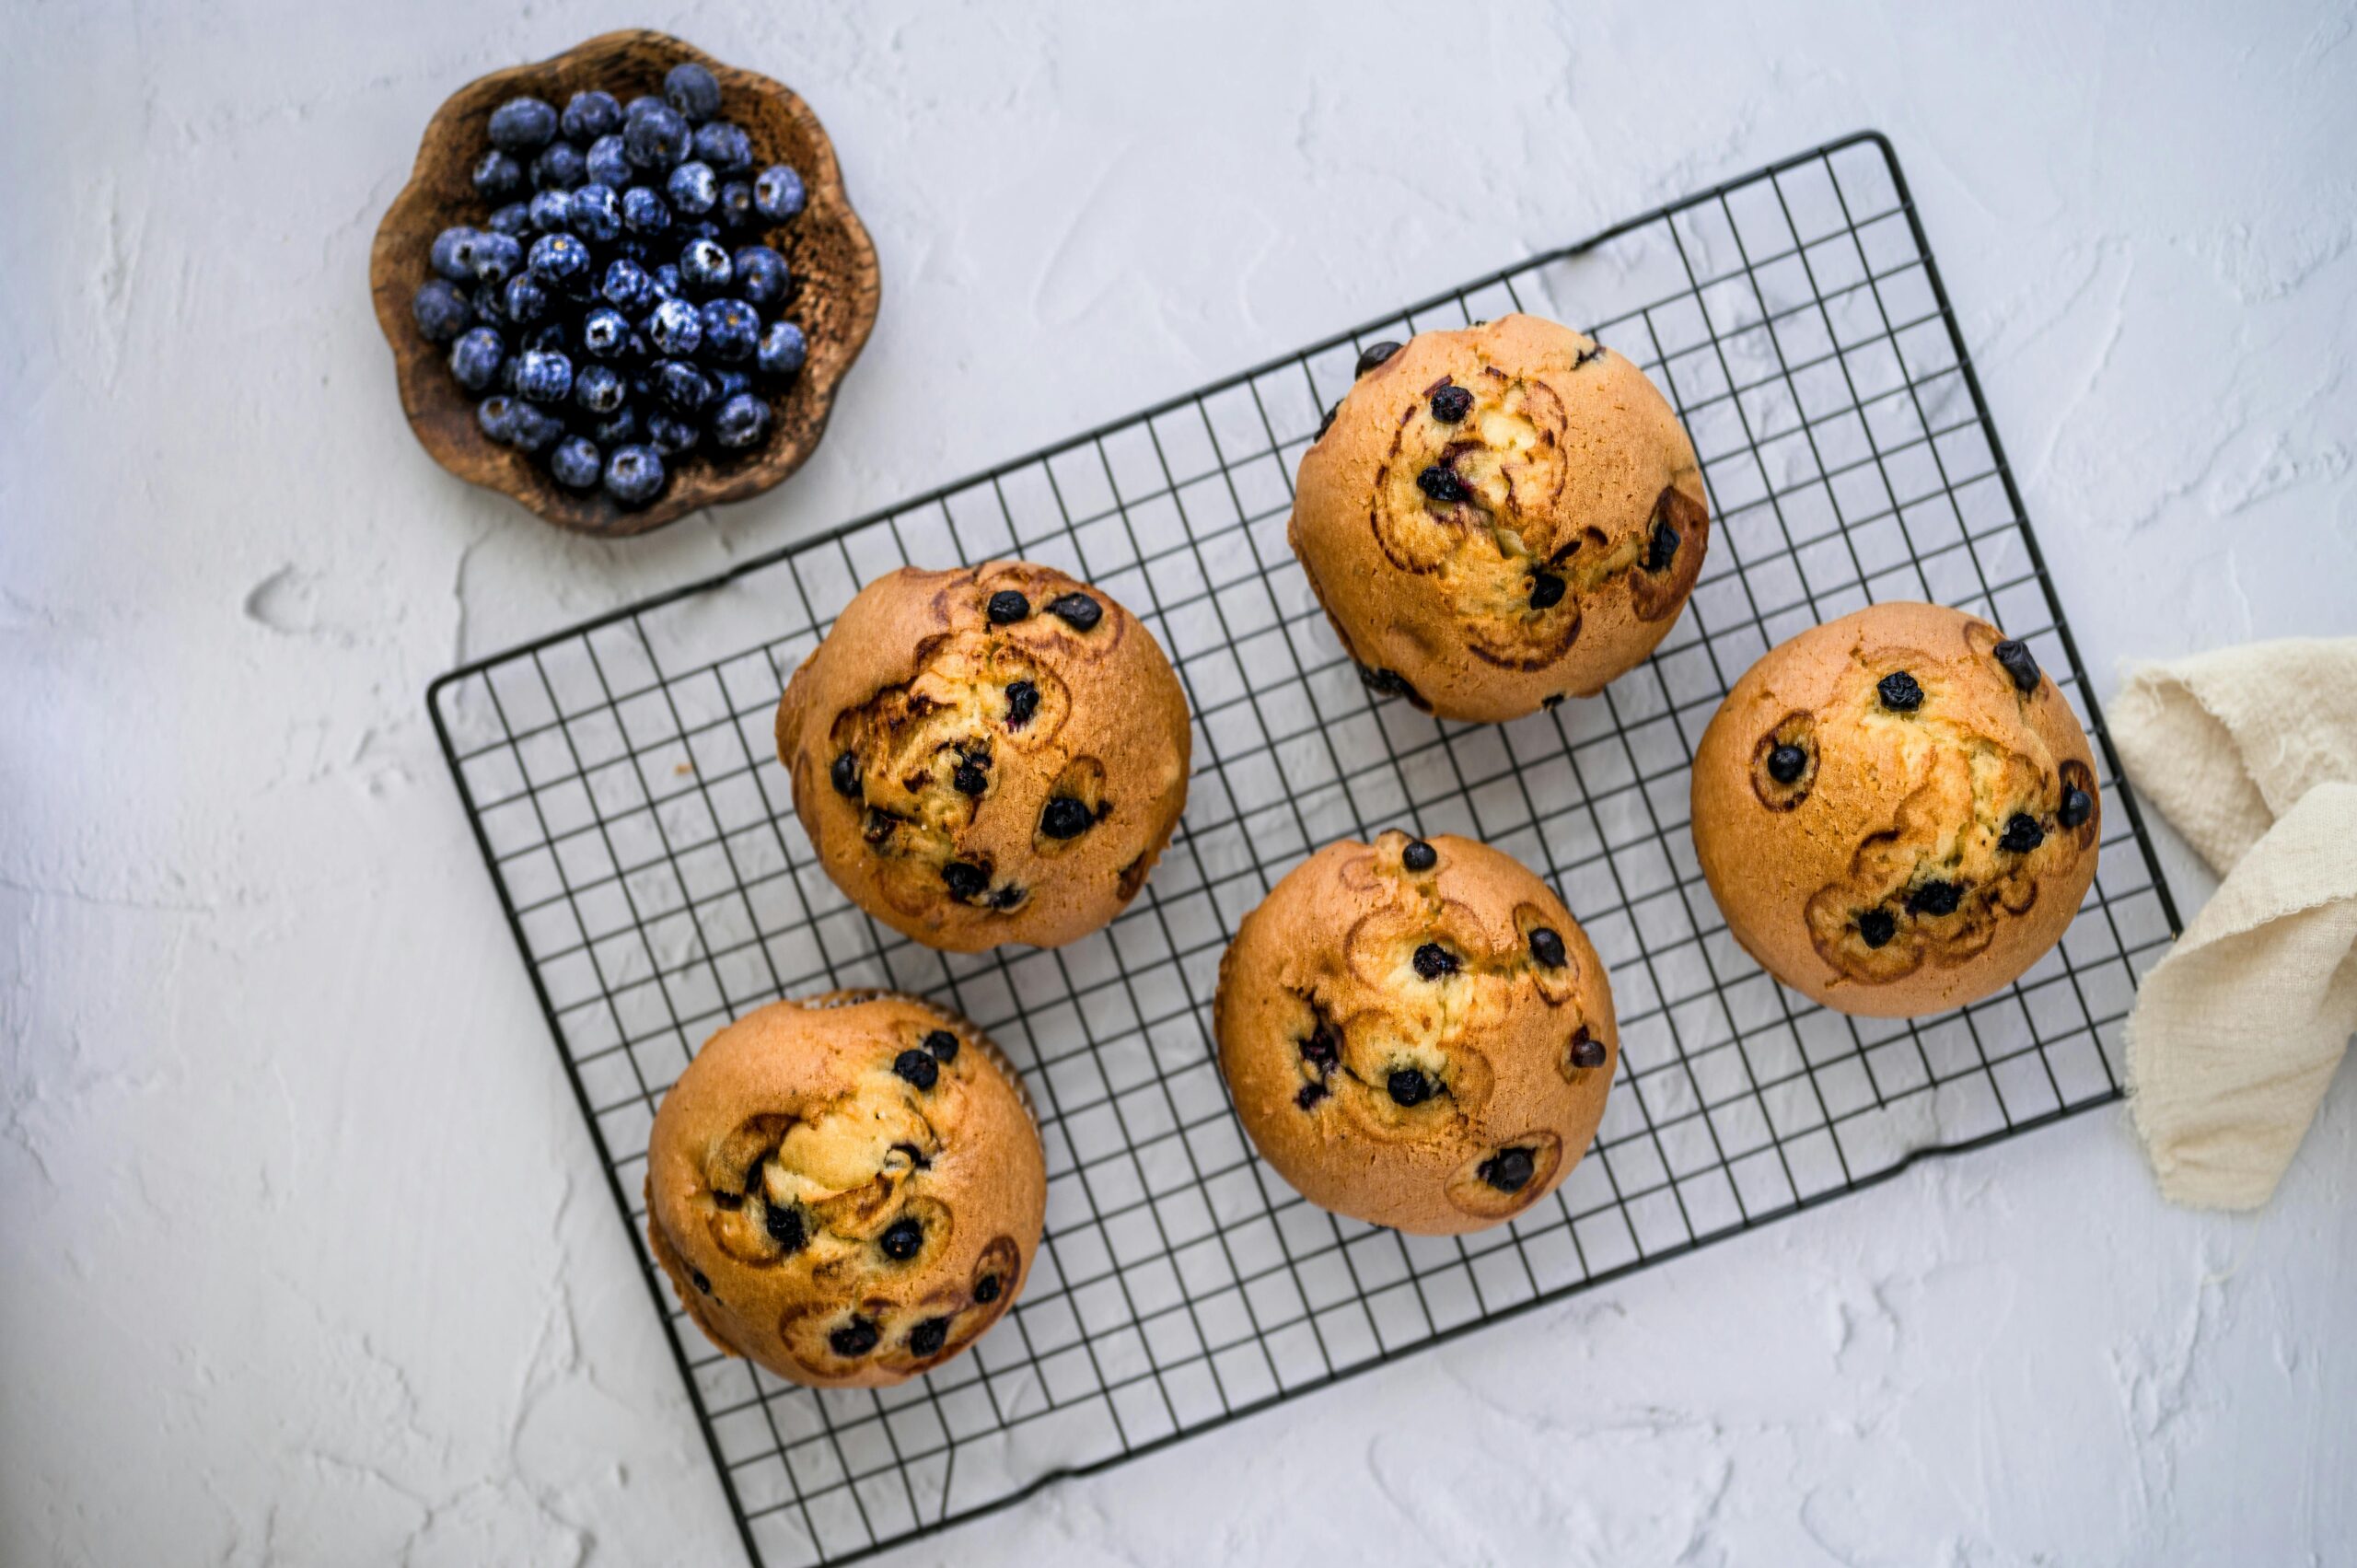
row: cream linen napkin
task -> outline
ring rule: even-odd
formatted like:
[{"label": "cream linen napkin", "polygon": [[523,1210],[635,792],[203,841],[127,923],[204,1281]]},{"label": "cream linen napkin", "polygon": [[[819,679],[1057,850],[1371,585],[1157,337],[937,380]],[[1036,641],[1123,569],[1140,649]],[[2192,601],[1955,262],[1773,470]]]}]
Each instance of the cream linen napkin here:
[{"label": "cream linen napkin", "polygon": [[2130,781],[2224,878],[2222,887],[2144,980],[2128,1026],[2128,1077],[2134,1120],[2166,1198],[2189,1206],[2250,1210],[2267,1202],[2303,1137],[2357,1026],[2357,638],[2262,643],[2132,670],[2108,717]]}]

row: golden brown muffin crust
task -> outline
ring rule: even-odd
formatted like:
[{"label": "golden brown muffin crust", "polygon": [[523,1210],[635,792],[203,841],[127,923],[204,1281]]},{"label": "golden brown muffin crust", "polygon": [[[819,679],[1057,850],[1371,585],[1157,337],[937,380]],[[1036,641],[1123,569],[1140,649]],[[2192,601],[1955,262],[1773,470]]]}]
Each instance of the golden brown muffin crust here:
[{"label": "golden brown muffin crust", "polygon": [[1446,717],[1494,722],[1523,715],[1568,694],[1589,695],[1644,658],[1676,620],[1700,571],[1711,528],[1696,453],[1668,404],[1636,366],[1573,330],[1520,313],[1469,329],[1422,333],[1358,380],[1301,462],[1289,538],[1346,651],[1376,684]]},{"label": "golden brown muffin crust", "polygon": [[1829,1007],[1870,1016],[1910,1016],[1965,1005],[2009,984],[2056,943],[2095,875],[2100,815],[2092,752],[2074,714],[2026,650],[1975,617],[1929,604],[1889,602],[1806,631],[1772,650],[1739,679],[1707,728],[1694,758],[1691,803],[1697,855],[1735,937],[1772,975]]},{"label": "golden brown muffin crust", "polygon": [[[1007,942],[1057,947],[1104,925],[1133,897],[1173,832],[1187,796],[1190,732],[1185,696],[1166,656],[1147,630],[1109,596],[1048,567],[995,561],[958,572],[899,571],[872,582],[854,598],[789,683],[775,722],[779,755],[791,775],[795,810],[830,878],[870,915],[933,947],[972,952]],[[993,618],[993,599],[1023,613]]]},{"label": "golden brown muffin crust", "polygon": [[652,1127],[645,1186],[650,1242],[690,1315],[715,1344],[802,1385],[888,1386],[942,1364],[970,1345],[1016,1299],[1042,1233],[1045,1156],[1021,1084],[993,1045],[965,1020],[912,997],[882,992],[846,992],[766,1005],[715,1034],[665,1096]]},{"label": "golden brown muffin crust", "polygon": [[1509,856],[1475,842],[1445,835],[1428,841],[1434,863],[1421,870],[1409,864],[1418,842],[1395,830],[1373,842],[1332,842],[1288,873],[1244,922],[1222,961],[1214,1014],[1221,1065],[1244,1127],[1262,1156],[1311,1202],[1341,1214],[1420,1234],[1462,1233],[1509,1220],[1554,1189],[1585,1151],[1600,1119],[1618,1052],[1608,978],[1590,942],[1546,884]]}]

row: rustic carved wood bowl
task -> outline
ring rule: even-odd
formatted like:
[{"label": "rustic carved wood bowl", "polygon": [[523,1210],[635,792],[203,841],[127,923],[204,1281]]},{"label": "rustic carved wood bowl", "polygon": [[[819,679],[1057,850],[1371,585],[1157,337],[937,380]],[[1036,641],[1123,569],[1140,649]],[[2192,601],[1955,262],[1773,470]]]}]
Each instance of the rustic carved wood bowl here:
[{"label": "rustic carved wood bowl", "polygon": [[[392,352],[404,409],[417,437],[437,462],[461,479],[505,493],[559,528],[610,537],[644,533],[704,506],[748,498],[776,485],[807,459],[823,433],[838,385],[873,331],[881,283],[874,246],[848,200],[830,141],[814,114],[797,95],[767,77],[723,64],[678,39],[651,30],[603,34],[550,60],[501,71],[474,81],[447,100],[427,127],[412,177],[379,225],[371,252],[371,284],[377,319]],[[660,90],[666,72],[686,60],[707,65],[722,86],[722,115],[747,128],[760,166],[784,161],[803,175],[807,194],[806,211],[765,238],[785,257],[795,284],[785,314],[803,327],[808,343],[807,366],[789,385],[771,394],[772,428],[761,447],[746,452],[691,451],[669,461],[667,489],[644,507],[623,507],[600,489],[576,493],[559,484],[537,459],[493,442],[479,430],[471,395],[448,373],[447,346],[427,342],[411,317],[412,296],[432,273],[427,258],[434,237],[453,224],[481,225],[490,215],[470,181],[472,167],[486,146],[491,110],[511,97],[530,93],[561,109],[574,92],[600,87],[621,99]]]}]

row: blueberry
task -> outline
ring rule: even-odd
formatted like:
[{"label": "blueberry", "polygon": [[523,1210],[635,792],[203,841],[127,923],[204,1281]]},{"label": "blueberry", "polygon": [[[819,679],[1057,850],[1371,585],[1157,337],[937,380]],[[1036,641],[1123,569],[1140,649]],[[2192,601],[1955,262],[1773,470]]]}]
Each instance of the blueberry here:
[{"label": "blueberry", "polygon": [[412,317],[419,329],[430,342],[446,343],[455,340],[471,325],[473,313],[466,296],[447,279],[433,278],[419,287],[412,299]]},{"label": "blueberry", "polygon": [[667,355],[683,356],[694,354],[701,345],[703,334],[702,316],[694,306],[679,299],[666,299],[656,306],[646,319],[646,333],[657,350]]},{"label": "blueberry", "polygon": [[2010,817],[1999,842],[1999,847],[2010,853],[2026,854],[2038,848],[2043,842],[2045,830],[2036,817],[2024,813],[2016,813]]},{"label": "blueberry", "polygon": [[927,1034],[922,1043],[926,1051],[937,1061],[944,1063],[954,1063],[959,1051],[959,1041],[955,1034],[946,1029],[935,1029]]},{"label": "blueberry", "polygon": [[549,320],[532,328],[521,339],[521,347],[527,351],[569,353],[570,343],[567,329],[561,320]]},{"label": "blueberry", "polygon": [[494,210],[485,223],[485,227],[491,232],[521,238],[532,232],[528,203],[512,202]]},{"label": "blueberry", "polygon": [[1460,423],[1470,411],[1474,397],[1469,389],[1451,385],[1441,389],[1432,395],[1430,405],[1432,416],[1435,421],[1446,424]]},{"label": "blueberry", "polygon": [[477,231],[470,227],[460,226],[445,228],[435,238],[430,250],[430,264],[435,272],[442,277],[455,282],[472,282],[473,278],[470,251]]},{"label": "blueberry", "polygon": [[477,423],[482,433],[493,441],[505,445],[512,443],[515,434],[515,401],[505,394],[494,394],[479,401],[477,405]]},{"label": "blueberry", "polygon": [[627,158],[621,135],[618,132],[601,134],[590,145],[585,158],[585,174],[589,180],[618,190],[627,186],[633,178],[633,170]]},{"label": "blueberry", "polygon": [[697,160],[680,164],[670,171],[664,189],[675,212],[680,215],[700,217],[713,211],[717,203],[718,182],[711,167]]},{"label": "blueberry", "polygon": [[1536,1172],[1531,1151],[1521,1148],[1510,1148],[1501,1151],[1477,1167],[1477,1173],[1483,1181],[1500,1191],[1513,1193],[1526,1186]]},{"label": "blueberry", "polygon": [[1672,563],[1681,541],[1680,535],[1665,520],[1656,520],[1650,534],[1643,568],[1650,574],[1658,574],[1666,570]]},{"label": "blueberry", "polygon": [[624,126],[647,113],[658,109],[667,107],[658,93],[642,93],[631,99],[624,105]]},{"label": "blueberry", "polygon": [[476,286],[469,298],[478,321],[495,326],[506,323],[504,285],[484,283]]},{"label": "blueberry", "polygon": [[1425,943],[1417,947],[1412,956],[1412,965],[1419,977],[1428,981],[1434,981],[1458,971],[1462,964],[1458,957],[1438,943]]},{"label": "blueberry", "polygon": [[632,442],[639,435],[637,416],[630,407],[624,406],[611,417],[588,425],[586,433],[603,449],[610,449]]},{"label": "blueberry", "polygon": [[495,233],[480,237],[472,250],[477,279],[485,283],[502,284],[520,271],[524,261],[524,249],[518,238],[504,234]]},{"label": "blueberry", "polygon": [[1099,624],[1102,617],[1102,608],[1095,598],[1085,593],[1073,592],[1057,597],[1046,606],[1047,612],[1064,621],[1075,631],[1087,633]]},{"label": "blueberry", "polygon": [[920,1321],[910,1332],[908,1342],[911,1353],[920,1357],[930,1356],[938,1353],[945,1344],[951,1319],[946,1317],[935,1317]]},{"label": "blueberry", "polygon": [[1310,1037],[1298,1042],[1298,1052],[1303,1061],[1322,1071],[1330,1071],[1339,1062],[1342,1040],[1333,1024],[1320,1017]]},{"label": "blueberry", "polygon": [[571,194],[563,191],[541,191],[533,197],[528,205],[528,217],[531,231],[535,233],[563,232],[571,229]]},{"label": "blueberry", "polygon": [[530,169],[530,178],[535,189],[540,192],[568,192],[585,180],[586,169],[585,154],[570,141],[552,142],[534,157]]},{"label": "blueberry", "polygon": [[633,233],[648,236],[660,234],[669,226],[671,215],[668,207],[657,192],[644,186],[632,186],[624,192],[621,200],[621,219],[625,227]]},{"label": "blueberry", "polygon": [[1528,603],[1533,610],[1543,610],[1551,608],[1563,598],[1566,588],[1565,579],[1555,574],[1542,571],[1532,575],[1528,598]]},{"label": "blueberry", "polygon": [[1027,597],[1017,590],[1006,589],[993,593],[985,604],[987,620],[993,625],[1006,625],[1020,622],[1031,614],[1031,606]]},{"label": "blueberry", "polygon": [[760,329],[759,316],[750,306],[737,298],[715,298],[705,303],[701,310],[705,357],[727,364],[749,360],[757,349]]},{"label": "blueberry", "polygon": [[586,278],[592,265],[589,249],[578,237],[565,233],[544,234],[533,243],[528,255],[528,267],[532,275],[552,287],[561,287]]},{"label": "blueberry", "polygon": [[566,197],[567,206],[566,226],[587,241],[602,245],[618,239],[622,231],[620,200],[611,188],[592,182],[573,192]]},{"label": "blueberry", "polygon": [[1002,1290],[1002,1283],[996,1275],[986,1275],[977,1281],[973,1288],[973,1297],[977,1304],[987,1305],[996,1301]]},{"label": "blueberry", "polygon": [[653,292],[660,298],[680,298],[685,295],[680,273],[676,265],[667,262],[655,267],[649,273]]},{"label": "blueberry", "polygon": [[667,458],[675,457],[693,449],[701,440],[702,432],[695,424],[666,410],[656,409],[648,412],[644,422],[650,441],[659,454]]},{"label": "blueberry", "polygon": [[629,321],[621,312],[609,307],[599,307],[591,310],[582,320],[581,340],[585,353],[598,358],[611,358],[621,354],[626,346],[630,332]]},{"label": "blueberry", "polygon": [[2074,787],[2066,790],[2057,816],[2058,820],[2064,829],[2075,829],[2089,820],[2093,814],[2095,802],[2092,796],[2085,790]]},{"label": "blueberry", "polygon": [[1932,880],[1922,884],[1910,890],[1906,900],[1906,909],[1911,913],[1944,916],[1954,912],[1958,906],[1964,889],[1960,884],[1944,880]]},{"label": "blueberry", "polygon": [[628,444],[613,451],[607,460],[603,486],[616,500],[627,505],[642,505],[652,499],[664,487],[665,472],[662,459],[650,447]]},{"label": "blueberry", "polygon": [[727,250],[710,238],[696,238],[689,241],[680,251],[678,264],[681,278],[690,287],[709,294],[726,286],[732,279],[733,268]]},{"label": "blueberry", "polygon": [[683,414],[693,414],[701,412],[711,402],[714,390],[710,377],[697,366],[679,359],[668,358],[657,362],[654,368],[653,385],[656,395],[673,409]]},{"label": "blueberry", "polygon": [[573,368],[567,356],[561,353],[546,351],[528,351],[522,357],[518,369],[518,391],[528,402],[550,403],[561,401],[570,393],[573,378]]},{"label": "blueberry", "polygon": [[1402,851],[1402,866],[1410,872],[1421,873],[1432,870],[1437,865],[1437,853],[1431,844],[1421,840],[1410,841]]},{"label": "blueberry", "polygon": [[801,369],[807,358],[807,342],[802,330],[795,322],[781,320],[772,323],[762,333],[757,352],[757,364],[764,373],[780,377],[791,377]]},{"label": "blueberry", "polygon": [[712,1288],[710,1280],[702,1270],[691,1267],[691,1272],[693,1283],[700,1293],[710,1295]]},{"label": "blueberry", "polygon": [[1991,654],[2011,678],[2018,691],[2026,696],[2037,691],[2040,679],[2040,669],[2035,657],[2026,644],[2017,640],[2006,639],[1994,644]]},{"label": "blueberry", "polygon": [[952,861],[944,865],[941,874],[945,886],[952,897],[963,900],[971,900],[981,896],[988,885],[988,874],[980,866],[969,862]]},{"label": "blueberry", "polygon": [[1039,820],[1039,831],[1051,840],[1067,841],[1076,837],[1095,824],[1096,816],[1086,804],[1074,797],[1060,796],[1050,798],[1043,809]]},{"label": "blueberry", "polygon": [[737,291],[748,303],[765,309],[782,301],[790,284],[790,273],[782,255],[768,246],[747,246],[737,250],[731,260]]},{"label": "blueberry", "polygon": [[915,1218],[902,1217],[887,1226],[878,1238],[878,1246],[888,1258],[899,1261],[905,1261],[914,1258],[922,1250],[923,1240],[923,1227]]},{"label": "blueberry", "polygon": [[1897,671],[1881,679],[1876,687],[1879,699],[1885,708],[1898,712],[1912,712],[1921,706],[1924,694],[1919,683],[1908,671]]},{"label": "blueberry", "polygon": [[1295,1103],[1299,1109],[1306,1111],[1330,1095],[1331,1090],[1325,1082],[1314,1080],[1303,1084],[1295,1093]]},{"label": "blueberry", "polygon": [[741,126],[727,121],[712,121],[699,126],[694,134],[692,147],[694,157],[722,174],[743,173],[752,167],[753,154],[749,136]]},{"label": "blueberry", "polygon": [[766,433],[770,417],[769,409],[762,401],[749,393],[740,392],[722,401],[711,421],[711,430],[715,442],[724,448],[740,449],[755,446]]},{"label": "blueberry", "polygon": [[648,274],[639,264],[627,259],[617,259],[609,264],[600,285],[600,294],[609,305],[626,315],[636,314],[643,308],[652,290]]},{"label": "blueberry", "polygon": [[505,152],[493,147],[484,153],[472,170],[471,180],[474,191],[481,199],[495,203],[505,203],[523,193],[527,184],[525,171],[517,160]]},{"label": "blueberry", "polygon": [[896,1074],[921,1091],[932,1089],[937,1081],[940,1065],[934,1057],[923,1050],[910,1049],[900,1051],[893,1063],[893,1070]]},{"label": "blueberry", "polygon": [[1806,769],[1807,756],[1803,748],[1781,743],[1771,750],[1766,762],[1767,771],[1776,783],[1790,784],[1798,780]]},{"label": "blueberry", "polygon": [[[789,1255],[800,1252],[808,1243],[807,1230],[801,1211],[794,1205],[765,1202],[764,1228],[770,1237]],[[749,1188],[753,1184],[749,1178]]]},{"label": "blueberry", "polygon": [[580,367],[575,375],[572,390],[575,402],[586,412],[601,416],[610,415],[621,408],[626,397],[626,387],[620,374],[608,365],[591,363]]},{"label": "blueberry", "polygon": [[1603,1042],[1594,1038],[1585,1024],[1576,1029],[1570,1044],[1570,1057],[1573,1066],[1583,1069],[1591,1069],[1603,1066],[1608,1053]]},{"label": "blueberry", "polygon": [[549,304],[548,291],[537,281],[528,275],[519,275],[508,281],[502,293],[502,308],[505,318],[514,324],[528,324],[539,321],[546,313]]},{"label": "blueberry", "polygon": [[610,93],[592,89],[574,94],[563,108],[559,123],[561,134],[569,139],[585,144],[619,130],[622,122],[621,104]]},{"label": "blueberry", "polygon": [[1418,1068],[1404,1067],[1391,1071],[1387,1075],[1386,1087],[1394,1102],[1403,1107],[1414,1107],[1431,1098],[1435,1086]]},{"label": "blueberry", "polygon": [[513,432],[512,444],[521,450],[536,453],[544,449],[563,435],[563,425],[558,418],[529,401],[517,401],[512,405]]},{"label": "blueberry", "polygon": [[785,164],[774,164],[762,170],[753,182],[752,198],[754,212],[772,225],[789,221],[804,210],[807,198],[803,180],[796,171]]},{"label": "blueberry", "polygon": [[1040,699],[1036,684],[1027,680],[1017,680],[1008,684],[1005,690],[1007,708],[1006,722],[1009,729],[1018,729],[1024,726],[1036,713]]},{"label": "blueberry", "polygon": [[659,103],[643,112],[628,114],[622,134],[626,157],[635,168],[665,171],[685,159],[691,145],[692,133],[686,120],[674,110]]},{"label": "blueberry", "polygon": [[511,153],[529,153],[548,144],[557,132],[558,117],[552,106],[539,99],[528,96],[512,99],[500,105],[489,118],[488,136],[493,147]]},{"label": "blueberry", "polygon": [[480,391],[490,386],[496,377],[505,356],[505,346],[497,331],[489,327],[478,326],[461,334],[453,343],[450,358],[451,373],[460,386],[470,391]]},{"label": "blueberry", "polygon": [[710,120],[719,112],[722,90],[712,72],[702,64],[684,61],[667,73],[664,85],[664,99],[670,107],[690,122],[700,123]]},{"label": "blueberry", "polygon": [[878,1331],[875,1324],[865,1318],[853,1317],[848,1323],[830,1331],[829,1343],[836,1355],[848,1358],[863,1355],[873,1350],[878,1340]]},{"label": "blueberry", "polygon": [[1354,377],[1362,377],[1387,361],[1402,346],[1396,341],[1380,341],[1367,346],[1360,354],[1354,369]]},{"label": "blueberry", "polygon": [[1567,961],[1567,953],[1561,935],[1550,927],[1536,927],[1529,933],[1528,945],[1533,959],[1543,967],[1551,970],[1563,968]]},{"label": "blueberry", "polygon": [[752,378],[742,370],[734,368],[721,368],[711,372],[714,382],[716,398],[723,401],[751,389]]},{"label": "blueberry", "polygon": [[598,448],[587,439],[577,436],[565,438],[558,444],[550,459],[551,471],[560,483],[575,490],[586,490],[595,487],[601,478],[602,463]]},{"label": "blueberry", "polygon": [[719,192],[714,215],[724,226],[732,229],[742,229],[757,222],[751,183],[742,180],[729,180],[723,183]]},{"label": "blueberry", "polygon": [[1472,494],[1460,477],[1448,468],[1435,464],[1425,468],[1418,474],[1417,484],[1425,495],[1436,502],[1446,504],[1463,502]]},{"label": "blueberry", "polygon": [[1896,918],[1887,910],[1877,908],[1864,912],[1857,918],[1857,927],[1861,940],[1869,949],[1877,949],[1891,941],[1896,934]]},{"label": "blueberry", "polygon": [[854,752],[847,749],[838,754],[830,767],[830,782],[839,795],[856,799],[861,796],[858,762]]},{"label": "blueberry", "polygon": [[1313,439],[1321,440],[1331,427],[1339,413],[1341,405],[1339,401],[1327,409]]}]

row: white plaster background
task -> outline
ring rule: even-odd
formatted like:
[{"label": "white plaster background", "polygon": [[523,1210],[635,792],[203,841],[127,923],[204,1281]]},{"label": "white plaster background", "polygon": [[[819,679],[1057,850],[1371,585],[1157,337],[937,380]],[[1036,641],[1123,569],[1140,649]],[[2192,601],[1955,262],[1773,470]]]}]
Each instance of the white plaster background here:
[{"label": "white plaster background", "polygon": [[[707,1460],[424,715],[423,687],[446,667],[923,489],[1842,131],[1875,125],[1896,141],[2099,691],[2123,658],[2356,625],[2357,12],[2351,3],[1678,6],[882,4],[532,5],[0,1],[0,1563],[726,1563],[737,1551]],[[2274,1205],[2245,1219],[2164,1208],[2116,1108],[1945,1163],[1130,1465],[894,1557],[894,1562],[1308,1561],[2309,1564],[2357,1556],[2357,1098],[2346,1072]],[[634,545],[579,543],[442,474],[406,432],[366,291],[366,245],[437,101],[475,74],[643,21],[795,84],[831,127],[887,271],[883,319],[815,461],[777,493]],[[2207,886],[2171,845],[2189,909]]]}]

